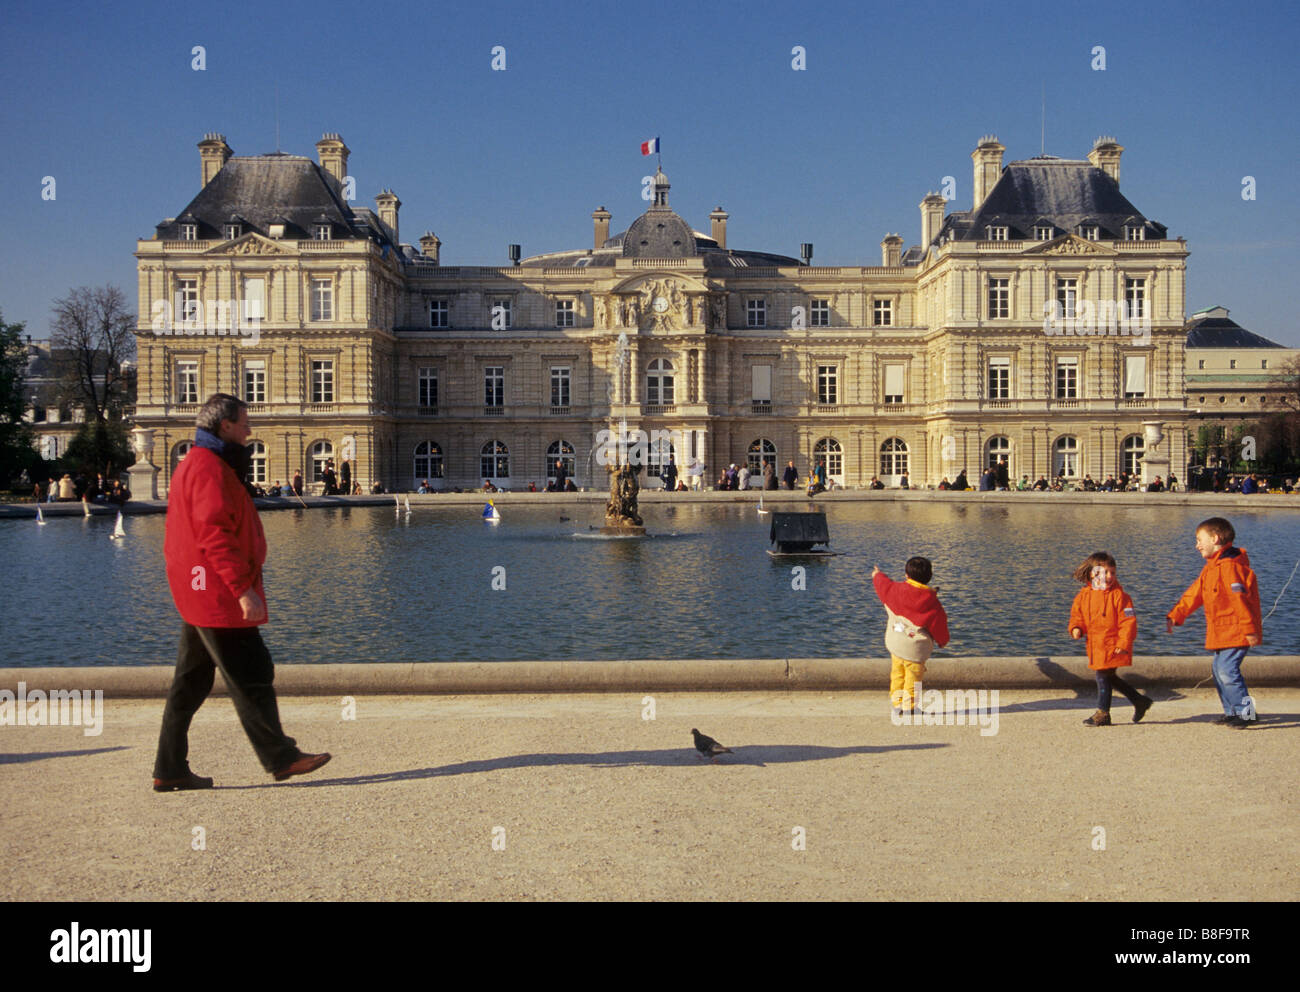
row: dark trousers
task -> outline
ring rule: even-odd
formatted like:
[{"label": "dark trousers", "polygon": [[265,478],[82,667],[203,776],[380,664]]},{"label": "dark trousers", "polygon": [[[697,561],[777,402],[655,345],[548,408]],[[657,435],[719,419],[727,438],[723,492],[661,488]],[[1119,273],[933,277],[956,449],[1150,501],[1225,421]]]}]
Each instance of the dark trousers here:
[{"label": "dark trousers", "polygon": [[188,772],[188,730],[193,717],[211,691],[217,666],[221,669],[239,718],[262,765],[269,772],[295,761],[301,753],[281,727],[273,681],[275,667],[257,628],[202,628],[183,623],[176,669],[165,707],[153,777],[161,779],[183,778]]},{"label": "dark trousers", "polygon": [[1098,709],[1105,712],[1110,712],[1112,697],[1112,688],[1117,689],[1136,707],[1139,700],[1143,698],[1134,687],[1122,680],[1115,669],[1099,669],[1095,673],[1098,690]]}]

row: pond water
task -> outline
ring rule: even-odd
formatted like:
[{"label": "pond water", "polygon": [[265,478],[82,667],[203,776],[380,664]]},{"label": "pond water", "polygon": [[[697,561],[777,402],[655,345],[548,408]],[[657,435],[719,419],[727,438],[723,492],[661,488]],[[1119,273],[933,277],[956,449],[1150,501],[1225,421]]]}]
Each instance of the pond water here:
[{"label": "pond water", "polygon": [[[934,583],[949,614],[952,641],[940,656],[1081,654],[1064,630],[1076,586],[1069,574],[1092,550],[1110,551],[1140,616],[1137,654],[1204,655],[1204,623],[1199,614],[1169,637],[1162,618],[1204,564],[1193,548],[1195,523],[1220,511],[1200,507],[898,502],[824,502],[835,558],[805,561],[773,560],[767,555],[769,518],[737,504],[647,504],[642,509],[650,537],[642,540],[596,540],[603,506],[557,503],[553,506],[506,507],[500,525],[484,525],[475,506],[415,507],[409,517],[380,506],[263,512],[269,548],[266,577],[271,622],[263,631],[276,663],[884,656],[884,613],[870,585],[872,563],[899,579],[906,558],[919,553],[934,561]],[[14,585],[0,603],[0,666],[174,663],[179,623],[165,581],[162,556],[163,515],[127,517],[125,541],[110,541],[113,518],[52,518],[43,528],[28,520],[0,519],[0,553]],[[1300,510],[1242,511],[1228,513],[1259,577],[1263,611],[1271,609],[1300,554]],[[1300,654],[1300,580],[1298,574],[1265,626],[1264,654]],[[806,590],[792,589],[794,564],[806,566]]]}]

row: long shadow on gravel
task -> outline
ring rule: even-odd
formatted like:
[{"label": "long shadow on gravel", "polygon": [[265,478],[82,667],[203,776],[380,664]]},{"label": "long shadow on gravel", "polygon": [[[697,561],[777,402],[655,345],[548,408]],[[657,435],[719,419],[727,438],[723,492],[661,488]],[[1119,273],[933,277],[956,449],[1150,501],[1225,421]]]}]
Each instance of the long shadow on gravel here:
[{"label": "long shadow on gravel", "polygon": [[[745,765],[762,767],[773,764],[831,759],[857,754],[881,754],[893,751],[924,750],[951,746],[938,743],[846,747],[841,748],[812,745],[753,745],[734,748],[734,753],[721,755],[716,762],[706,761],[691,748],[584,753],[542,753],[518,755],[464,762],[437,767],[323,780],[296,782],[302,788],[373,784],[495,771],[515,768],[565,766],[613,767],[668,766],[690,767],[714,765]],[[269,784],[229,787],[233,789],[253,789],[282,787]]]},{"label": "long shadow on gravel", "polygon": [[0,765],[24,763],[53,758],[85,756],[129,749],[126,745],[79,750],[0,754]]}]

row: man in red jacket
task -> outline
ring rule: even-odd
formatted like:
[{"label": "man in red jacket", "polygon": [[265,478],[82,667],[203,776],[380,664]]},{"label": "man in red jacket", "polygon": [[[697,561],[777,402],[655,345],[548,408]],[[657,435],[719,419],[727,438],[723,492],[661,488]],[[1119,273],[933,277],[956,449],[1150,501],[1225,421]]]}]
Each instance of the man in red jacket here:
[{"label": "man in red jacket", "polygon": [[193,774],[187,762],[189,724],[213,686],[216,667],[220,667],[242,724],[264,768],[278,781],[316,770],[331,759],[329,754],[303,754],[281,728],[273,682],[274,666],[257,628],[268,620],[261,578],[267,543],[245,482],[250,457],[244,446],[251,432],[245,402],[220,392],[208,398],[197,418],[196,442],[174,474],[169,495],[164,550],[168,582],[183,623],[176,670],[164,712],[152,786],[158,792],[211,788],[214,780]]}]

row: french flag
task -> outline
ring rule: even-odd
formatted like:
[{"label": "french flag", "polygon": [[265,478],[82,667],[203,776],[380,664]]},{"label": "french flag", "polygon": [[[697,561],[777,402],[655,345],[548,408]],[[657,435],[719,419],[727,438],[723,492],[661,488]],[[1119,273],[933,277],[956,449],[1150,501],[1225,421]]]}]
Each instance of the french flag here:
[{"label": "french flag", "polygon": [[660,152],[660,140],[658,136],[647,141],[641,143],[641,152],[643,156],[654,154]]}]

